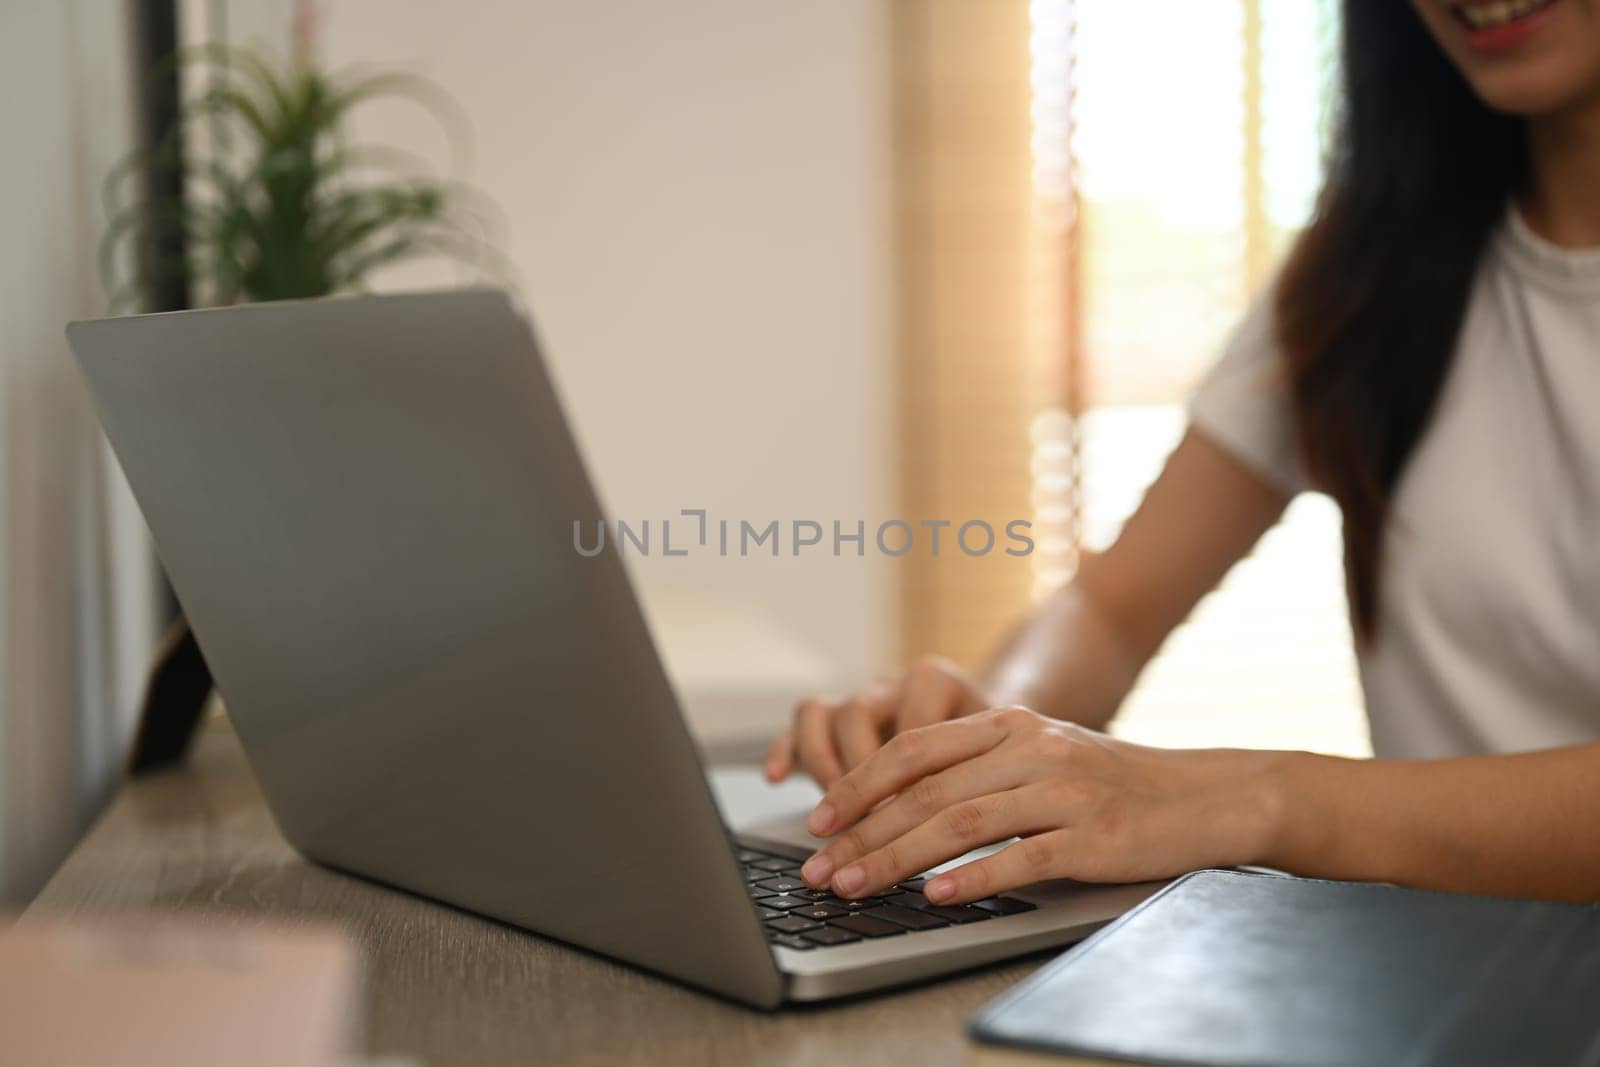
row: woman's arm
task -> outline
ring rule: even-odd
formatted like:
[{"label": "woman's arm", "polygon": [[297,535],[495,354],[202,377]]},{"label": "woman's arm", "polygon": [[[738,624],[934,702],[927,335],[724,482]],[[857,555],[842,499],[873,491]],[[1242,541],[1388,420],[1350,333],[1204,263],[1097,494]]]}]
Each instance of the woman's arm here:
[{"label": "woman's arm", "polygon": [[1274,774],[1277,816],[1261,857],[1265,864],[1309,876],[1370,880],[1479,893],[1590,901],[1600,900],[1600,743],[1520,754],[1421,761],[1351,760],[1297,753],[1284,753]]},{"label": "woman's arm", "polygon": [[1233,750],[1168,750],[1137,745],[1011,706],[905,733],[835,783],[810,816],[813,833],[837,836],[802,867],[806,881],[848,897],[867,895],[983,845],[1020,836],[1019,842],[931,879],[924,890],[934,903],[959,903],[1050,878],[1117,883],[1166,877],[1205,867],[1260,864],[1304,875],[1557,899],[1600,900],[1600,744],[1517,755],[1424,761],[1349,760],[1298,753]]},{"label": "woman's arm", "polygon": [[887,676],[844,700],[811,699],[797,707],[792,726],[775,741],[765,761],[768,779],[780,780],[799,767],[827,788],[898,733],[1008,703],[1025,704],[1062,720],[1100,727],[1109,722],[1142,668],[1170,631],[1282,513],[1288,498],[1198,432],[1187,433],[1115,543],[1106,553],[1085,556],[1076,579],[1038,607],[1001,647],[977,681],[938,657],[924,657],[904,673]]},{"label": "woman's arm", "polygon": [[991,705],[1020,704],[1062,720],[1099,728],[1109,723],[1140,672],[1171,631],[1281,515],[1289,499],[1207,438],[1192,430],[1186,434],[1111,548],[1102,554],[1085,554],[1075,579],[1038,608],[1000,648],[981,677]]}]

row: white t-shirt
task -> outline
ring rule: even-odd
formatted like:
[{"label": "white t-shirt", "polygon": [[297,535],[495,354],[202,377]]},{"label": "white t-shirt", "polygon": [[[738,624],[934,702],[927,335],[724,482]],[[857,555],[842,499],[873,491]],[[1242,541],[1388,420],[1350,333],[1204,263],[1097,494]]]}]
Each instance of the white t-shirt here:
[{"label": "white t-shirt", "polygon": [[[1600,740],[1600,249],[1568,251],[1537,237],[1513,210],[1492,241],[1475,282],[1457,350],[1431,422],[1403,472],[1384,539],[1376,641],[1357,653],[1376,754],[1419,758],[1529,750]],[[1263,296],[1248,315],[1190,404],[1195,426],[1271,482],[1293,493],[1307,488],[1272,330],[1270,299]]]}]

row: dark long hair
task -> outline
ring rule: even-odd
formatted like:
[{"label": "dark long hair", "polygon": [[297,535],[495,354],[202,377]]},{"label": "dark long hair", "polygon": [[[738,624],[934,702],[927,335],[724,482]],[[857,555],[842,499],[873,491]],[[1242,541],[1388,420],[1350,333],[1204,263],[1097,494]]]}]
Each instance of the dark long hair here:
[{"label": "dark long hair", "polygon": [[1383,535],[1398,481],[1431,416],[1451,361],[1480,259],[1527,167],[1523,122],[1492,111],[1482,103],[1429,35],[1411,4],[1402,0],[1344,0],[1341,91],[1325,184],[1313,219],[1292,249],[1275,292],[1277,340],[1284,355],[1301,451],[1311,480],[1335,499],[1343,513],[1346,569],[1357,632],[1366,641],[1375,633]]}]

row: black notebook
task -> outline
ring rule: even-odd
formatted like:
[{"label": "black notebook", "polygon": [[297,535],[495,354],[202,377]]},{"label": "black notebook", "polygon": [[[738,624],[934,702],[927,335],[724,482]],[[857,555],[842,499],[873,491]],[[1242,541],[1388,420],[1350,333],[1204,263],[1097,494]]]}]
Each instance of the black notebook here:
[{"label": "black notebook", "polygon": [[1600,1065],[1600,908],[1224,871],[1203,871],[1184,877],[985,1007],[971,1025],[976,1063],[1137,1063],[1181,1067],[1299,1067]]}]

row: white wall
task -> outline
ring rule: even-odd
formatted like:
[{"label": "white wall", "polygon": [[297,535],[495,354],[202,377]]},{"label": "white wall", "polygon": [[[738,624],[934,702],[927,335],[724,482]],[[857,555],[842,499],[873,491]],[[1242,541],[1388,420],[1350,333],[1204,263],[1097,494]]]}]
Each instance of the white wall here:
[{"label": "white wall", "polygon": [[108,453],[63,335],[66,321],[105,313],[94,252],[103,226],[101,182],[117,157],[131,145],[130,59],[123,6],[98,0],[13,0],[0,9],[0,126],[8,154],[0,175],[0,489],[0,906],[25,902],[62,859],[118,777],[156,637],[156,577],[141,518]]},{"label": "white wall", "polygon": [[[430,75],[460,101],[476,129],[476,160],[471,176],[510,216],[509,250],[610,511],[627,519],[656,518],[695,506],[729,518],[883,519],[894,514],[888,462],[890,344],[887,50],[884,6],[870,0],[710,0],[677,5],[624,0],[435,3],[341,0],[321,6],[320,47],[325,62],[398,65]],[[772,627],[788,628],[822,660],[813,669],[791,648],[792,684],[854,679],[878,667],[892,645],[891,560],[693,556],[643,561],[638,570],[667,631],[685,623],[685,604],[743,603],[704,627],[699,648],[663,635],[681,674],[708,676],[760,656],[740,644]],[[442,138],[406,105],[379,104],[357,126],[365,135],[444,155]],[[406,272],[398,280],[409,284],[442,276]]]}]

